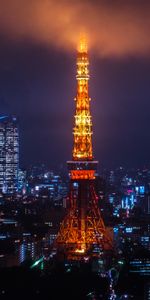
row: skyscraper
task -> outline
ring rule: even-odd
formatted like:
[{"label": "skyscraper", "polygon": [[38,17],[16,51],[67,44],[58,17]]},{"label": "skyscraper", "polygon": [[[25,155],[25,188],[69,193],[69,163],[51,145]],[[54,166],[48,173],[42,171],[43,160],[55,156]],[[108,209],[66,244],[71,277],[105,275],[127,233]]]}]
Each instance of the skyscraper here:
[{"label": "skyscraper", "polygon": [[4,193],[12,193],[16,191],[17,189],[18,183],[18,179],[19,157],[19,136],[18,123],[16,117],[10,116],[1,116],[0,119],[0,191]]}]

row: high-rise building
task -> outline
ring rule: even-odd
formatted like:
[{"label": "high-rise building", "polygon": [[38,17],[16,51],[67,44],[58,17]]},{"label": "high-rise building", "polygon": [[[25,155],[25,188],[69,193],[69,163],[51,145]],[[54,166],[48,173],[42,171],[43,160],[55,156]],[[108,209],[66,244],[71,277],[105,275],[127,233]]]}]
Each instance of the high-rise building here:
[{"label": "high-rise building", "polygon": [[13,193],[17,190],[18,186],[18,180],[19,158],[19,132],[17,118],[12,116],[1,116],[0,119],[0,191],[4,193]]}]

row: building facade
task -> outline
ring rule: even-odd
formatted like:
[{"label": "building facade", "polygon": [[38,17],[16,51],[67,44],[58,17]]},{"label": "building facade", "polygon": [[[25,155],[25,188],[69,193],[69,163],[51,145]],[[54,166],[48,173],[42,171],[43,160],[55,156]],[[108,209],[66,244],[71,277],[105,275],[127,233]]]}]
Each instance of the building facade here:
[{"label": "building facade", "polygon": [[12,116],[1,116],[0,119],[0,192],[7,193],[14,193],[18,188],[18,180],[19,158],[19,131],[17,118]]}]

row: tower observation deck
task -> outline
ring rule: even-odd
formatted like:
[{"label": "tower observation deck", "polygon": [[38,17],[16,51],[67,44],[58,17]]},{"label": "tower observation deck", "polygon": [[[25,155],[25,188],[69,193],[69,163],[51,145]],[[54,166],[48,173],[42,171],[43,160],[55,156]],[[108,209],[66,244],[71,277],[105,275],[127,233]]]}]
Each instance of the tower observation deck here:
[{"label": "tower observation deck", "polygon": [[98,204],[98,197],[95,191],[95,179],[97,166],[98,162],[94,160],[92,144],[92,119],[90,110],[89,83],[90,76],[89,75],[89,63],[87,42],[85,38],[82,38],[79,44],[77,56],[77,71],[76,75],[77,85],[77,93],[75,99],[75,110],[73,134],[73,143],[72,160],[67,162],[69,171],[70,181],[70,186],[67,204],[67,212],[66,216],[61,224],[56,240],[57,249],[63,252],[66,258],[71,259],[80,259],[87,255],[95,255],[94,249],[99,249],[97,256],[104,250],[112,250],[112,239],[109,232],[106,228],[102,219]]}]

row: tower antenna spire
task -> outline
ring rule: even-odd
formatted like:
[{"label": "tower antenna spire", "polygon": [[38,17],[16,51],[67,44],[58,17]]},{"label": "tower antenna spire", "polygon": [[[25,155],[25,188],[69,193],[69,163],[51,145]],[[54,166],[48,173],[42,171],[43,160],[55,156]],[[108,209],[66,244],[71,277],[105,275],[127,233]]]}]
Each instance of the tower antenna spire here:
[{"label": "tower antenna spire", "polygon": [[83,53],[87,53],[88,51],[88,44],[87,37],[85,33],[84,33],[80,34],[80,36],[78,46],[77,48],[78,52]]},{"label": "tower antenna spire", "polygon": [[84,34],[80,37],[77,58],[77,71],[76,75],[77,85],[77,92],[75,100],[76,101],[75,116],[75,120],[73,132],[74,137],[73,158],[75,160],[93,160],[92,145],[92,120],[90,110],[89,86],[89,65],[88,50],[87,39]]}]

